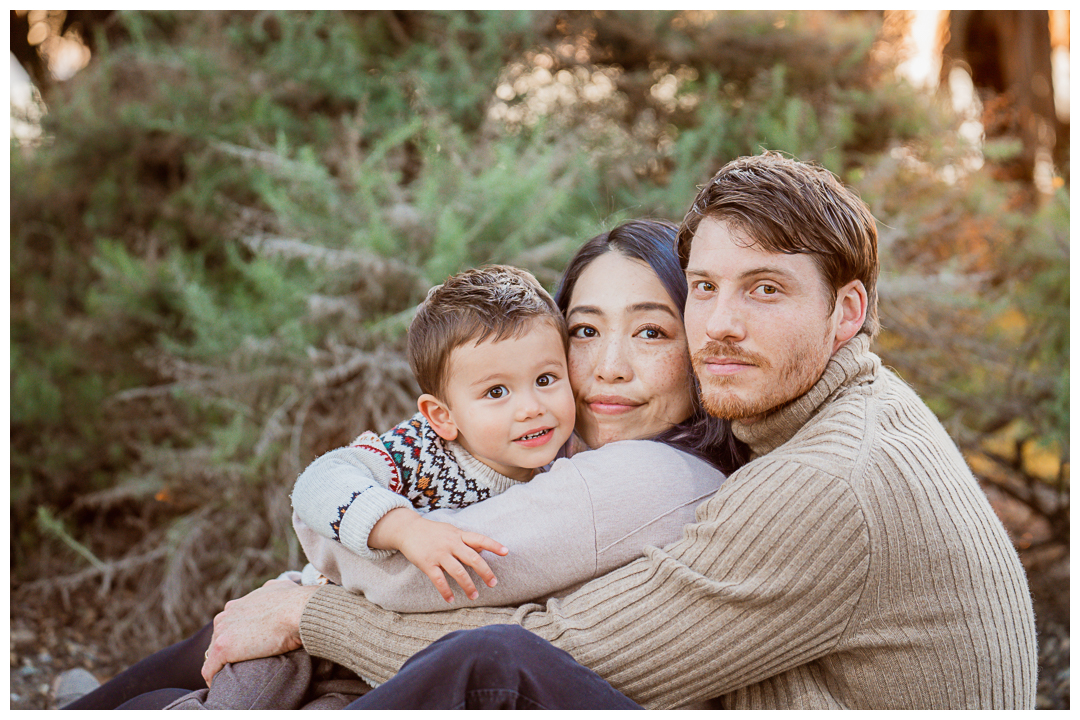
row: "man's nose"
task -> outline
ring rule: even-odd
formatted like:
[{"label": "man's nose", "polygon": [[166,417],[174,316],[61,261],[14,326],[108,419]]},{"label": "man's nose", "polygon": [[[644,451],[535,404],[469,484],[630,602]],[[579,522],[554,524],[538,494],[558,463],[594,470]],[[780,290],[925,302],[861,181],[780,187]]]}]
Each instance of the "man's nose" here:
[{"label": "man's nose", "polygon": [[707,319],[706,326],[706,335],[712,340],[737,342],[745,338],[745,319],[741,310],[731,297],[718,296],[715,300]]}]

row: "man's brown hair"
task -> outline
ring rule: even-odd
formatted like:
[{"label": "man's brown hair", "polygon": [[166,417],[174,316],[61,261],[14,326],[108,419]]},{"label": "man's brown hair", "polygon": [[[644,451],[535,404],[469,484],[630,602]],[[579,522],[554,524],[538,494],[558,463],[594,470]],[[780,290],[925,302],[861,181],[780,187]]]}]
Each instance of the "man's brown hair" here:
[{"label": "man's brown hair", "polygon": [[565,346],[567,335],[564,317],[549,294],[531,274],[515,267],[500,265],[490,265],[454,274],[442,284],[431,288],[408,328],[408,360],[422,391],[445,401],[450,357],[453,350],[469,342],[479,343],[489,338],[494,342],[509,338],[520,337],[530,329],[530,321],[537,318],[549,321],[559,330]]},{"label": "man's brown hair", "polygon": [[772,151],[760,155],[741,157],[728,163],[700,191],[681,224],[678,234],[678,249],[681,265],[686,268],[694,235],[702,219],[709,218],[723,222],[740,231],[764,251],[789,254],[805,253],[813,257],[832,293],[834,307],[839,289],[852,280],[861,280],[869,297],[866,318],[859,332],[874,337],[879,330],[876,283],[878,275],[877,233],[875,220],[864,202],[824,167],[790,159]]}]

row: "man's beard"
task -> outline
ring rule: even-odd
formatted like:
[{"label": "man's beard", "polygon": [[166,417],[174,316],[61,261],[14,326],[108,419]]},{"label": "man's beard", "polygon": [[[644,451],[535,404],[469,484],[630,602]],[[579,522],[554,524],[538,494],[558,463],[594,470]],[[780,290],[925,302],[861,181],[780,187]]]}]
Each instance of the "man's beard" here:
[{"label": "man's beard", "polygon": [[[821,363],[815,362],[813,348],[791,348],[791,352],[777,359],[781,364],[777,366],[763,355],[747,351],[730,342],[711,341],[692,355],[692,362],[701,390],[701,403],[708,413],[721,419],[736,420],[754,418],[779,409],[806,393],[819,379],[828,360],[827,355]],[[747,386],[739,373],[733,376],[715,376],[705,368],[705,360],[711,357],[723,357],[749,363],[762,372],[754,384]],[[736,391],[741,386],[742,394]]]}]

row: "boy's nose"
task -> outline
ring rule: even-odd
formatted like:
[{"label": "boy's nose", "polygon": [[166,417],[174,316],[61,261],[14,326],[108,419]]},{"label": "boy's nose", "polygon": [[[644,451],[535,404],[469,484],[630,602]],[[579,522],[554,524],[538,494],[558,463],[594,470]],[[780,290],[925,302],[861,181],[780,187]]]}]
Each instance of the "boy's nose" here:
[{"label": "boy's nose", "polygon": [[517,419],[523,421],[541,415],[544,410],[543,405],[534,392],[527,392],[519,395],[519,402],[517,406]]}]

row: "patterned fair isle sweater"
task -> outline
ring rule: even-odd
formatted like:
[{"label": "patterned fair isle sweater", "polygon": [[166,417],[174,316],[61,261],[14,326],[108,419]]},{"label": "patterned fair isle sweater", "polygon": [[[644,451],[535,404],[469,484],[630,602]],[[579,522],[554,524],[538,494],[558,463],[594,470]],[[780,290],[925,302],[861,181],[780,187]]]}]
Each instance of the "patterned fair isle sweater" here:
[{"label": "patterned fair isle sweater", "polygon": [[697,523],[687,526],[681,540],[662,548],[646,547],[644,556],[546,604],[408,614],[389,612],[339,587],[321,587],[307,603],[299,626],[304,646],[312,655],[332,659],[379,683],[389,679],[409,657],[449,631],[513,622],[553,642],[647,708],[672,708],[718,697],[726,708],[1034,708],[1037,664],[1034,618],[1025,574],[1010,540],[954,443],[925,404],[868,349],[869,341],[860,335],[836,352],[816,386],[793,403],[754,424],[734,423],[735,432],[753,450],[754,458],[727,479],[716,494],[697,508]]},{"label": "patterned fair isle sweater", "polygon": [[[444,508],[461,508],[500,493],[519,483],[497,472],[478,460],[457,442],[446,442],[438,436],[421,413],[380,435],[369,431],[358,436],[350,446],[334,450],[319,457],[297,478],[291,498],[295,513],[309,528],[364,557],[378,560],[390,557],[394,551],[370,549],[367,540],[372,527],[386,513],[398,507],[411,507],[421,512]],[[315,569],[310,565],[303,570],[303,584],[322,584]]]}]

